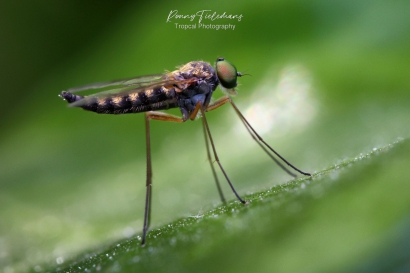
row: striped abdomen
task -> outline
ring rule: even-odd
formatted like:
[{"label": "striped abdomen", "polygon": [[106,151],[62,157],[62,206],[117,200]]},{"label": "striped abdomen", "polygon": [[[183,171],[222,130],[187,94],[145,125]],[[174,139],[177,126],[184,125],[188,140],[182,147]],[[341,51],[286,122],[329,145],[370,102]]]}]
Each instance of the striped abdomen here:
[{"label": "striped abdomen", "polygon": [[106,114],[115,114],[136,113],[154,110],[162,110],[176,107],[178,106],[174,88],[170,88],[168,89],[162,86],[154,89],[148,89],[138,92],[122,95],[112,95],[99,97],[87,96],[81,96],[70,93],[66,91],[62,92],[61,97],[70,103],[74,103],[73,106],[77,106],[89,111]]}]

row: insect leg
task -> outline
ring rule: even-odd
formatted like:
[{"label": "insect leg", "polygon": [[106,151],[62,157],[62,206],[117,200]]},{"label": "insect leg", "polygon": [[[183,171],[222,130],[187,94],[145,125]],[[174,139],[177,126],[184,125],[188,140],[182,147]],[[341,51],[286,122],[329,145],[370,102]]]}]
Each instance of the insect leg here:
[{"label": "insect leg", "polygon": [[[206,111],[211,111],[216,109],[227,103],[230,103],[233,107],[235,111],[250,133],[255,141],[257,141],[262,148],[264,148],[264,151],[268,153],[273,160],[273,158],[271,155],[260,143],[262,143],[266,148],[272,152],[277,156],[285,163],[290,167],[297,171],[298,172],[304,175],[311,176],[311,174],[306,172],[304,172],[297,168],[289,162],[284,158],[269,145],[265,142],[262,138],[253,128],[250,124],[245,118],[234,103],[231,98],[227,96],[223,96],[207,107]],[[295,175],[294,174],[287,171],[285,167],[276,160],[274,159],[277,164],[288,173],[289,173],[293,176]]]},{"label": "insect leg", "polygon": [[195,110],[198,109],[201,111],[202,117],[203,125],[206,131],[206,133],[209,138],[210,143],[212,148],[215,159],[219,166],[227,181],[233,192],[237,198],[241,203],[246,204],[246,203],[239,195],[236,191],[234,187],[221,164],[218,157],[215,147],[205,115],[205,111],[202,107],[201,103],[199,102],[198,102]]},{"label": "insect leg", "polygon": [[[205,124],[203,121],[203,126],[205,141],[207,151],[207,155],[214,178],[222,203],[226,203],[226,201],[221,188],[220,183],[215,170],[212,159],[211,158],[209,146],[209,140]],[[193,121],[196,117],[198,112],[202,106],[200,103],[198,103],[195,108],[193,112],[191,114],[189,118]],[[211,141],[211,142],[213,146],[212,138]]]},{"label": "insect leg", "polygon": [[210,164],[210,165],[216,184],[222,203],[226,204],[226,200],[224,196],[221,188],[220,183],[215,170],[211,156],[210,151],[209,145],[209,141],[205,125],[204,121],[203,123],[203,130],[204,134],[205,142],[207,153],[208,160]]},{"label": "insect leg", "polygon": [[[278,166],[292,177],[296,177],[297,175],[288,170],[285,166],[268,151],[266,147],[262,145],[262,144],[255,135],[249,127],[241,117],[241,120],[247,130],[256,143],[261,147],[264,151]],[[228,96],[224,96],[217,100],[212,104],[208,107],[207,111],[215,110],[226,103],[228,103],[230,99],[231,100]]]},{"label": "insect leg", "polygon": [[180,117],[175,116],[168,114],[160,112],[155,112],[151,111],[145,113],[146,138],[146,158],[147,162],[146,183],[146,190],[145,209],[144,216],[143,233],[142,238],[141,245],[145,245],[146,236],[149,225],[151,212],[151,207],[152,185],[152,170],[151,159],[150,136],[150,123],[149,125],[150,120],[159,120],[173,122],[184,122],[184,120]]}]

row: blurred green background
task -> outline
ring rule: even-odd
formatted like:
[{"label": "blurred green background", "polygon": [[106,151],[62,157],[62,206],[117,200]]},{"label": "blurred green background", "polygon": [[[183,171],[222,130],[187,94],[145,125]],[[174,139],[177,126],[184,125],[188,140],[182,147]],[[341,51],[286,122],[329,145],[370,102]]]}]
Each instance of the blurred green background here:
[{"label": "blurred green background", "polygon": [[[303,170],[314,172],[409,136],[410,96],[410,3],[406,1],[237,1],[233,4],[222,1],[207,1],[203,3],[176,1],[145,2],[125,1],[113,3],[73,1],[67,2],[37,1],[2,3],[0,11],[0,76],[1,82],[0,151],[0,269],[7,273],[16,272],[32,266],[132,235],[141,230],[145,189],[145,140],[143,115],[101,115],[70,108],[57,95],[63,90],[87,83],[158,73],[193,60],[203,60],[213,63],[217,57],[222,56],[234,63],[240,72],[252,74],[240,79],[236,103],[258,132],[287,159]],[[188,122],[181,124],[154,122],[151,127],[154,186],[152,226],[159,226],[179,217],[199,214],[220,203],[206,157],[201,122]],[[207,115],[221,162],[241,195],[289,181],[289,177],[271,162],[252,140],[230,107],[226,106]],[[177,29],[174,23],[188,24],[199,23],[181,19],[166,20],[171,10],[178,10],[180,14],[191,14],[204,9],[219,13],[242,14],[242,20],[221,19],[205,23],[235,25],[235,30]],[[229,200],[235,198],[224,182],[223,189]],[[180,114],[178,108],[171,113]]]}]

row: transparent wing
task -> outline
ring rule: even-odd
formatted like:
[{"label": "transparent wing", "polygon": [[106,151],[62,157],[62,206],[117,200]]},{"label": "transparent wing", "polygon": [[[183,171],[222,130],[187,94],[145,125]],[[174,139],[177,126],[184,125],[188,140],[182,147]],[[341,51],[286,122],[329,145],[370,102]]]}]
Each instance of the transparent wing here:
[{"label": "transparent wing", "polygon": [[77,101],[70,104],[70,106],[77,107],[85,105],[96,100],[100,98],[107,98],[119,96],[124,96],[133,93],[137,93],[147,89],[151,89],[156,88],[162,86],[172,86],[177,84],[181,84],[190,82],[193,80],[178,80],[171,78],[166,74],[159,74],[157,75],[152,75],[126,79],[119,80],[108,82],[103,82],[86,85],[81,87],[73,88],[66,91],[70,93],[84,91],[97,91],[97,93],[90,95],[85,96],[83,99]]},{"label": "transparent wing", "polygon": [[67,92],[72,93],[84,91],[96,90],[100,89],[101,91],[109,89],[110,90],[118,90],[122,88],[132,87],[134,88],[138,88],[145,85],[149,85],[166,79],[166,74],[158,74],[156,75],[152,75],[123,79],[112,81],[95,83],[83,86],[68,89]]}]

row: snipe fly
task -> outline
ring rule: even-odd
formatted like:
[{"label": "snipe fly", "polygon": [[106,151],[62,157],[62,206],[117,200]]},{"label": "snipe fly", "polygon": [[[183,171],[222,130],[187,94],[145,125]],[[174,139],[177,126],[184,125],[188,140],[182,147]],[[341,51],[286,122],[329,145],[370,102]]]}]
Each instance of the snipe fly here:
[{"label": "snipe fly", "polygon": [[[217,58],[214,69],[209,63],[202,61],[193,61],[179,67],[173,71],[157,75],[145,76],[110,82],[97,83],[64,91],[59,95],[74,107],[80,107],[86,110],[104,114],[121,114],[145,112],[146,146],[147,171],[146,176],[146,194],[144,220],[141,244],[145,244],[147,231],[149,226],[151,197],[152,193],[152,177],[150,135],[150,120],[156,120],[181,123],[201,116],[203,126],[208,157],[222,202],[225,202],[211,158],[210,147],[214,158],[237,199],[242,203],[247,204],[238,194],[219,160],[206,117],[206,112],[214,110],[229,102],[253,138],[273,160],[291,175],[295,176],[274,158],[273,153],[290,167],[304,175],[310,176],[309,173],[301,171],[286,160],[262,139],[245,118],[231,99],[230,95],[236,95],[237,77],[243,76],[233,64],[223,58]],[[211,96],[219,84],[225,95],[211,103]],[[181,117],[158,111],[178,107],[182,113]],[[89,91],[94,89],[106,91],[87,96],[73,94],[80,91]]]}]

